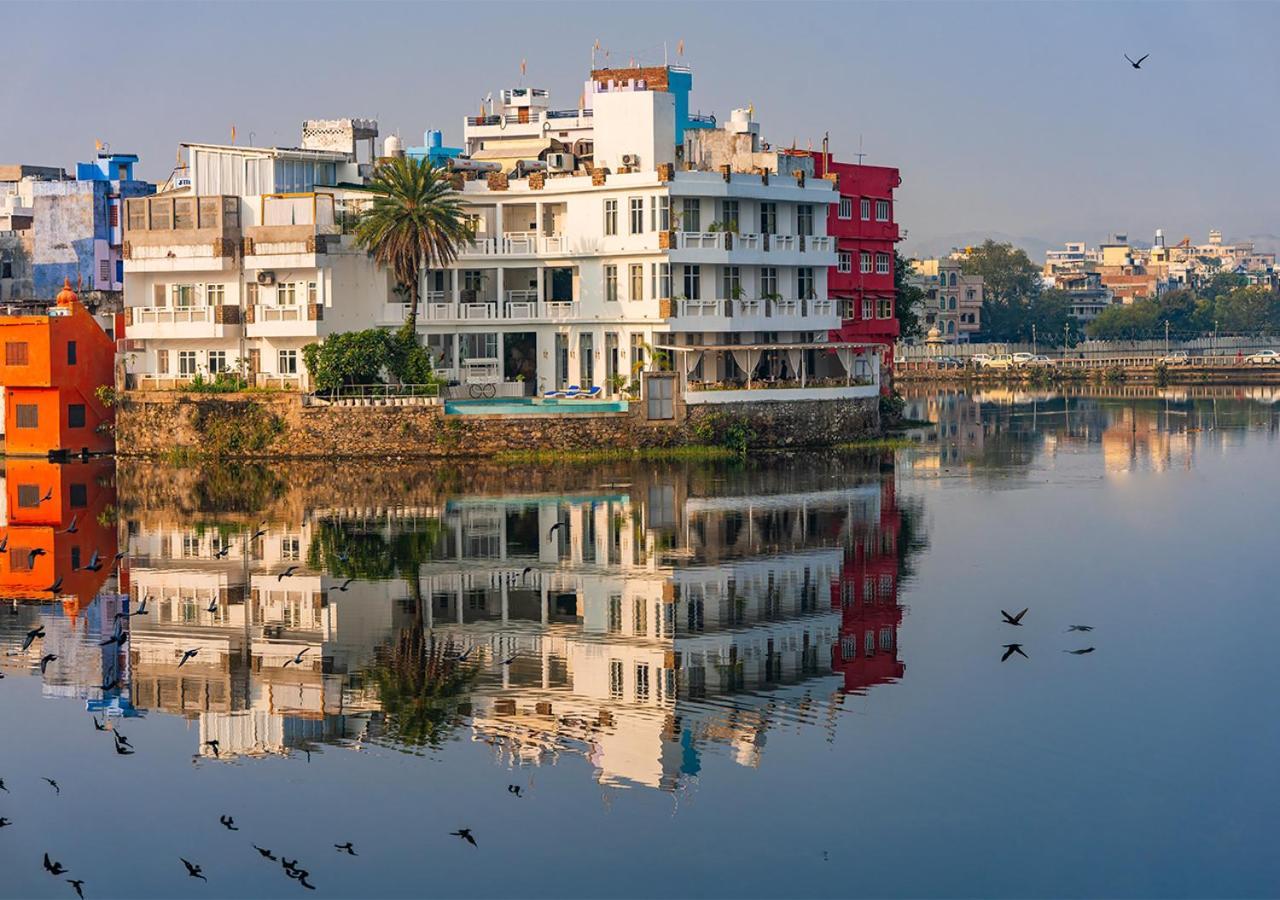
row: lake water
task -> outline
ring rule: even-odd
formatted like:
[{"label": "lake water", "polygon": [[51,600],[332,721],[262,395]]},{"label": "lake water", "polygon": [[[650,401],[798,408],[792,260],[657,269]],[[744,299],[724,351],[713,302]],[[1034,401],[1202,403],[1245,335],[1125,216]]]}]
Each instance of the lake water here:
[{"label": "lake water", "polygon": [[[8,461],[3,596],[0,618],[0,818],[0,897],[75,896],[66,878],[83,879],[85,897],[304,896],[307,889],[252,845],[305,869],[319,896],[1273,896],[1280,892],[1280,858],[1271,854],[1280,819],[1276,558],[1280,407],[1265,389],[1116,390],[1103,395],[915,393],[908,411],[935,424],[914,433],[919,446],[875,456],[769,456],[739,464],[628,464],[547,468],[358,463],[168,469],[131,462],[61,465]],[[51,877],[40,866],[45,851],[70,871]],[[117,621],[128,621],[125,647],[110,643]],[[199,865],[208,882],[189,879],[181,858]],[[43,590],[63,576],[59,601]],[[475,846],[449,833],[469,827]],[[1020,627],[1001,622],[1026,607]],[[117,754],[117,733],[136,751]]]}]

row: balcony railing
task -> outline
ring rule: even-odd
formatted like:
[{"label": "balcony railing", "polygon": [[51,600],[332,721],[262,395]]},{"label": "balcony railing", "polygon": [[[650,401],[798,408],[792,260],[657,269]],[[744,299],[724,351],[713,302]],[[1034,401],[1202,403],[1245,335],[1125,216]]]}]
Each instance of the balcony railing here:
[{"label": "balcony railing", "polygon": [[191,306],[187,307],[133,307],[131,313],[133,325],[154,324],[158,325],[175,324],[210,324],[214,322],[214,307],[206,306]]},{"label": "balcony railing", "polygon": [[464,244],[459,253],[460,257],[554,254],[564,253],[567,246],[563,234],[539,235],[535,232],[509,232],[499,237],[483,238]]},{"label": "balcony railing", "polygon": [[683,299],[676,301],[674,308],[676,317],[698,318],[717,317],[749,317],[753,316],[776,317],[829,317],[835,315],[835,301],[831,299],[800,299],[794,298],[774,299],[745,298],[736,300],[724,299]]},{"label": "balcony railing", "polygon": [[506,291],[507,299],[500,303],[494,300],[460,302],[456,304],[449,302],[430,302],[425,305],[424,318],[431,320],[522,320],[543,318],[554,320],[572,319],[577,315],[578,303],[571,301],[537,301],[536,291],[521,291]]},{"label": "balcony railing", "polygon": [[714,232],[699,231],[695,232],[677,232],[676,249],[699,250],[710,250],[798,252],[830,253],[834,247],[834,239],[830,236],[809,236],[750,233]]}]

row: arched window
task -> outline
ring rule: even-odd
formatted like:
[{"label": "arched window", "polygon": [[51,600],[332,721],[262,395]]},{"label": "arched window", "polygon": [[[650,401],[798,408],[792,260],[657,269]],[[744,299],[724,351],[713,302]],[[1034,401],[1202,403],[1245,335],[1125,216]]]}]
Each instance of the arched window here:
[{"label": "arched window", "polygon": [[13,272],[12,255],[10,251],[7,250],[0,252],[0,278],[13,278]]},{"label": "arched window", "polygon": [[955,296],[951,296],[949,302],[949,309],[953,310],[957,309],[957,300]]},{"label": "arched window", "polygon": [[956,321],[952,320],[947,322],[947,329],[948,333],[955,333],[955,322]]},{"label": "arched window", "polygon": [[949,285],[953,287],[957,285],[957,278],[955,272],[951,272],[949,278]]}]

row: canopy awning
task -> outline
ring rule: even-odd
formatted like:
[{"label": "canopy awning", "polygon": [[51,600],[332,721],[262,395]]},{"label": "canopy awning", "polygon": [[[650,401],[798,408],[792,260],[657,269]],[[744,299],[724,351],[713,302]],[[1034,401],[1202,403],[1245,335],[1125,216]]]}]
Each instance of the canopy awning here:
[{"label": "canopy awning", "polygon": [[550,138],[494,141],[493,146],[480,149],[472,154],[471,158],[478,161],[500,162],[505,170],[514,168],[516,162],[523,160],[531,160],[540,159],[544,153],[555,148],[558,142]]}]

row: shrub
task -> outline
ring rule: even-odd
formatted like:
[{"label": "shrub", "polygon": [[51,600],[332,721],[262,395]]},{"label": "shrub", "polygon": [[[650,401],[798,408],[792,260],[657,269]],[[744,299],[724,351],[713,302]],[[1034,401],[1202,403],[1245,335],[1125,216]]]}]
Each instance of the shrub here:
[{"label": "shrub", "polygon": [[376,329],[330,335],[323,343],[307,345],[303,350],[303,358],[314,389],[321,392],[334,390],[342,386],[383,383],[383,372],[390,371],[393,358],[393,337],[388,331]]}]

